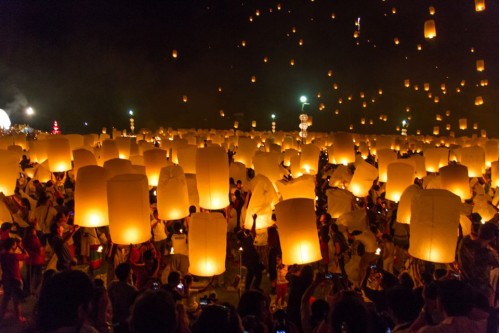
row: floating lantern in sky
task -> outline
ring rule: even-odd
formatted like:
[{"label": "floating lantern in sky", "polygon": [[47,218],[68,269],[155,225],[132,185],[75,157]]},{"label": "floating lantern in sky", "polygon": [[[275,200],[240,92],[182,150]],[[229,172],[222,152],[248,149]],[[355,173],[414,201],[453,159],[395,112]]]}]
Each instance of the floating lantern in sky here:
[{"label": "floating lantern in sky", "polygon": [[52,172],[62,172],[67,171],[72,169],[71,160],[71,151],[70,144],[68,139],[64,137],[55,137],[47,140],[47,156],[49,163],[49,170]]},{"label": "floating lantern in sky", "polygon": [[482,96],[478,96],[475,98],[475,102],[473,103],[477,106],[485,104],[484,103]]},{"label": "floating lantern in sky", "polygon": [[14,195],[16,187],[16,182],[19,177],[19,158],[18,154],[12,151],[4,150],[0,150],[0,192],[7,196]]},{"label": "floating lantern in sky", "polygon": [[146,174],[148,178],[149,184],[151,186],[157,186],[160,173],[161,169],[169,165],[171,162],[167,161],[166,154],[167,156],[167,151],[162,149],[156,148],[144,151],[143,155],[144,157],[144,164],[146,168]]},{"label": "floating lantern in sky", "polygon": [[420,51],[422,50],[422,48],[421,44],[417,44],[417,50]]},{"label": "floating lantern in sky", "polygon": [[462,130],[466,130],[467,128],[467,120],[466,118],[463,118],[459,119],[459,129]]},{"label": "floating lantern in sky", "polygon": [[111,178],[107,183],[107,194],[109,217],[109,227],[111,238],[115,244],[127,245],[134,244],[139,244],[148,241],[151,237],[150,212],[148,186],[148,180],[145,175],[137,174],[123,174]]},{"label": "floating lantern in sky", "polygon": [[475,0],[475,11],[478,12],[484,11],[486,7],[485,4],[485,0]]},{"label": "floating lantern in sky", "polygon": [[347,165],[355,161],[353,138],[351,133],[334,133],[333,136],[332,141],[334,148],[333,157],[336,164],[340,164]]},{"label": "floating lantern in sky", "polygon": [[405,79],[404,82],[404,86],[408,88],[410,85],[410,80],[409,79]]},{"label": "floating lantern in sky", "polygon": [[276,205],[276,212],[277,224],[280,234],[283,261],[286,265],[311,263],[321,259],[321,254],[317,237],[316,222],[316,217],[314,209],[314,200],[301,198],[296,198],[283,201]]},{"label": "floating lantern in sky", "polygon": [[447,190],[460,197],[462,201],[469,199],[472,195],[469,184],[468,168],[466,166],[457,164],[450,164],[439,169],[439,172],[441,179],[442,190],[443,189]]},{"label": "floating lantern in sky", "polygon": [[189,199],[186,178],[182,167],[175,165],[171,165],[161,169],[158,182],[157,193],[157,207],[160,220],[175,220],[183,218],[189,215]]},{"label": "floating lantern in sky", "polygon": [[178,53],[177,50],[173,49],[175,50],[172,50],[172,56],[174,59],[178,57]]},{"label": "floating lantern in sky", "polygon": [[395,37],[394,39],[394,43],[395,45],[399,45],[400,42],[398,37]]},{"label": "floating lantern in sky", "polygon": [[211,146],[204,148],[198,148],[196,156],[196,178],[200,201],[200,207],[207,209],[221,209],[227,207],[229,204],[228,192],[229,194],[229,168],[226,151],[222,148],[218,146]]},{"label": "floating lantern in sky", "polygon": [[484,60],[481,59],[476,61],[476,70],[479,72],[483,72],[485,69],[485,65]]},{"label": "floating lantern in sky", "polygon": [[251,82],[254,83],[256,82],[256,76],[251,76]]},{"label": "floating lantern in sky", "polygon": [[414,182],[415,176],[415,167],[412,165],[407,163],[395,161],[388,164],[387,169],[386,198],[390,200],[395,202],[399,202],[401,196],[404,190]]},{"label": "floating lantern in sky", "polygon": [[460,198],[447,190],[435,189],[424,190],[413,198],[411,206],[410,241],[409,254],[414,257],[427,261],[439,263],[452,263],[455,259],[455,254],[457,239],[457,227],[460,221]]},{"label": "floating lantern in sky", "polygon": [[194,275],[207,277],[222,274],[225,270],[226,242],[227,221],[221,213],[215,213],[195,213],[191,215],[190,229],[188,235],[189,249],[189,255],[190,263],[189,272]]},{"label": "floating lantern in sky", "polygon": [[290,60],[290,65],[293,66],[295,65],[295,60],[293,59]]},{"label": "floating lantern in sky", "polygon": [[188,99],[187,95],[183,95],[182,97],[182,101],[185,103],[187,103]]},{"label": "floating lantern in sky", "polygon": [[431,16],[435,14],[435,8],[432,6],[430,6],[429,9],[429,13]]},{"label": "floating lantern in sky", "polygon": [[432,39],[432,38],[436,37],[436,32],[435,21],[431,19],[432,20],[429,20],[425,21],[424,26],[424,37],[428,39]]},{"label": "floating lantern in sky", "polygon": [[397,222],[406,224],[410,224],[411,218],[411,203],[414,196],[419,194],[423,190],[417,185],[410,185],[404,190],[402,194],[398,205],[397,216]]},{"label": "floating lantern in sky", "polygon": [[108,214],[107,191],[107,177],[105,168],[95,165],[88,165],[79,168],[77,175],[75,187],[78,189],[75,192],[75,224],[85,227],[89,227],[93,228],[109,225]]}]

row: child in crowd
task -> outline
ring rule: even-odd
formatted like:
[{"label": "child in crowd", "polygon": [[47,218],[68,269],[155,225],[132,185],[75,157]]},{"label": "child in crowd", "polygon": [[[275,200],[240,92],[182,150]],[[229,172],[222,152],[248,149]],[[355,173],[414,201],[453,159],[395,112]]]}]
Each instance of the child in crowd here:
[{"label": "child in crowd", "polygon": [[[276,268],[277,272],[276,289],[276,298],[275,302],[276,306],[281,308],[285,306],[285,301],[287,290],[288,280],[287,282],[286,275],[288,270],[286,265],[282,264],[282,259],[279,254],[276,258]],[[277,303],[280,302],[280,304]]]}]

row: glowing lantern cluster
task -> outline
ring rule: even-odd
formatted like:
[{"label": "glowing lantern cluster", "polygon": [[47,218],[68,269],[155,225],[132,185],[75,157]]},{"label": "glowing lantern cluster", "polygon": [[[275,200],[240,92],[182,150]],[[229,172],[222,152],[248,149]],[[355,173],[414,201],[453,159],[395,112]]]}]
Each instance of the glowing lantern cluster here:
[{"label": "glowing lantern cluster", "polygon": [[55,137],[47,141],[47,156],[49,163],[49,170],[52,172],[64,172],[72,169],[71,160],[71,151],[70,144],[68,139],[64,137]]},{"label": "glowing lantern cluster", "polygon": [[163,167],[160,172],[157,190],[157,208],[160,220],[175,220],[183,218],[189,215],[189,198],[186,178],[182,167],[175,165],[170,165],[172,166]]},{"label": "glowing lantern cluster", "polygon": [[301,146],[300,167],[301,171],[306,174],[316,174],[318,170],[318,162],[320,150],[316,145],[312,144],[306,144]]},{"label": "glowing lantern cluster", "polygon": [[19,176],[19,158],[17,154],[13,152],[6,150],[0,150],[0,192],[7,196],[14,195],[15,190],[16,186],[16,182]]},{"label": "glowing lantern cluster", "polygon": [[424,26],[424,37],[428,39],[432,39],[432,38],[436,37],[436,30],[435,21],[431,19],[432,20],[429,20],[425,21]]},{"label": "glowing lantern cluster", "polygon": [[419,194],[423,190],[417,185],[410,185],[404,190],[402,194],[398,205],[397,216],[397,222],[406,224],[410,224],[411,218],[411,203],[414,196]]},{"label": "glowing lantern cluster", "polygon": [[148,177],[150,187],[151,186],[157,186],[160,173],[161,169],[169,165],[169,163],[166,158],[167,151],[161,149],[156,148],[144,151],[143,155],[144,159],[144,164],[146,168],[146,174]]},{"label": "glowing lantern cluster", "polygon": [[395,202],[399,202],[401,196],[404,191],[409,185],[413,184],[415,176],[415,167],[407,163],[401,162],[395,162],[388,163],[387,171],[386,198],[390,200]]},{"label": "glowing lantern cluster", "polygon": [[351,133],[334,133],[332,138],[334,150],[333,155],[333,159],[335,162],[335,164],[341,164],[346,165],[355,161],[353,138]]},{"label": "glowing lantern cluster", "polygon": [[301,198],[297,198],[279,202],[276,206],[276,212],[277,224],[279,229],[283,263],[288,265],[295,264],[305,264],[314,262],[321,259],[321,254],[317,235],[316,224],[316,217],[314,207],[314,200]]},{"label": "glowing lantern cluster", "polygon": [[191,215],[190,228],[188,236],[189,248],[189,259],[190,263],[189,272],[194,275],[199,276],[212,276],[222,274],[225,270],[226,242],[227,221],[221,213],[195,213]]},{"label": "glowing lantern cluster", "polygon": [[108,216],[107,187],[107,177],[105,168],[95,165],[88,165],[79,168],[77,175],[75,187],[75,224],[85,227],[99,227],[109,225]]},{"label": "glowing lantern cluster", "polygon": [[470,190],[469,181],[468,170],[466,166],[457,164],[450,164],[450,165],[440,168],[439,172],[441,180],[442,189],[447,190],[458,196],[463,200],[466,200],[470,198],[472,194]]}]

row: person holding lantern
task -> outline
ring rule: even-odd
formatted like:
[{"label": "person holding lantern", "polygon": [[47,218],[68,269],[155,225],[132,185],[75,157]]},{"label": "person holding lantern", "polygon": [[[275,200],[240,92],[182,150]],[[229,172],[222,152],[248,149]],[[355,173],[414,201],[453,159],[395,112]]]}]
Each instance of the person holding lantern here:
[{"label": "person holding lantern", "polygon": [[261,283],[262,277],[262,271],[264,267],[261,261],[261,259],[254,245],[254,241],[256,234],[256,224],[257,214],[252,215],[253,221],[251,230],[241,229],[237,234],[237,238],[240,245],[242,249],[242,265],[247,268],[245,283],[245,290],[250,290],[250,287],[257,289],[259,288]]}]

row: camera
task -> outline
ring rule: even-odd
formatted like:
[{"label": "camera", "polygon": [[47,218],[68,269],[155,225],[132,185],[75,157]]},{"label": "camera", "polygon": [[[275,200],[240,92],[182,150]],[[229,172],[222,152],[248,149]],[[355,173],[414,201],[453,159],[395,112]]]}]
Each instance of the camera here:
[{"label": "camera", "polygon": [[154,290],[158,290],[159,288],[159,283],[157,282],[153,282],[153,287],[152,285],[153,289]]}]

